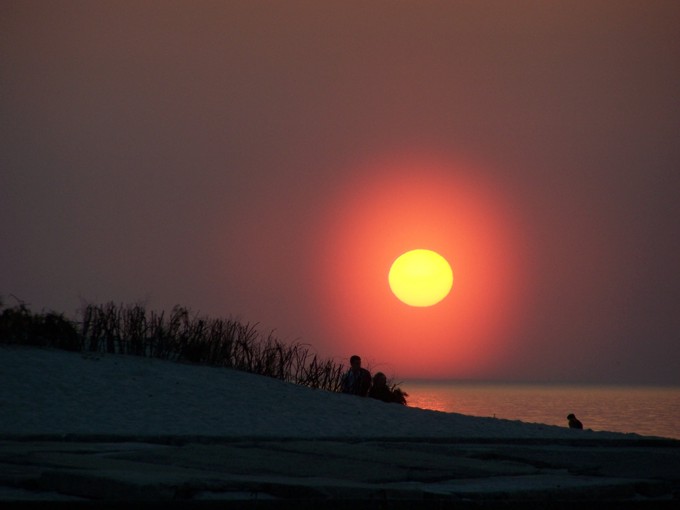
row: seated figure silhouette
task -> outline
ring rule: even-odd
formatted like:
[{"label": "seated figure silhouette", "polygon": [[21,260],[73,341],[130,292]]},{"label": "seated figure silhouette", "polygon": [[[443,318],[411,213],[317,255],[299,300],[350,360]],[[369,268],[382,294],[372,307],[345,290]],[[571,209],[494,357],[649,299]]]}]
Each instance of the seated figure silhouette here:
[{"label": "seated figure silhouette", "polygon": [[569,428],[578,429],[583,429],[583,425],[581,421],[577,419],[573,413],[567,416],[568,421],[569,425]]},{"label": "seated figure silhouette", "polygon": [[361,367],[361,358],[357,354],[350,357],[350,370],[343,376],[341,387],[343,393],[347,393],[364,397],[367,396],[371,383],[371,375],[369,371]]},{"label": "seated figure silhouette", "polygon": [[377,372],[373,378],[372,385],[367,396],[386,402],[393,402],[406,405],[406,395],[400,388],[391,389],[389,388],[385,374],[381,372]]}]

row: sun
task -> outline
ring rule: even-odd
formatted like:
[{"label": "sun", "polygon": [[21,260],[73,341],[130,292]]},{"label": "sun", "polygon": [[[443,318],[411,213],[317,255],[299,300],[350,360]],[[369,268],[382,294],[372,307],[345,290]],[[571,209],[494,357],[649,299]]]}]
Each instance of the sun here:
[{"label": "sun", "polygon": [[402,254],[393,262],[388,275],[389,286],[396,297],[407,305],[418,307],[426,307],[434,305],[446,297],[452,288],[453,280],[453,272],[447,260],[435,251],[424,249],[415,249]]}]

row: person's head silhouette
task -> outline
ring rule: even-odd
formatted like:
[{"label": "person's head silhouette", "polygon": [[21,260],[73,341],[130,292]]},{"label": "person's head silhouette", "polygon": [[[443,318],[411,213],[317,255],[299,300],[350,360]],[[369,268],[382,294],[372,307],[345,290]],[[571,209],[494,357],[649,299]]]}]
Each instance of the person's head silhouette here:
[{"label": "person's head silhouette", "polygon": [[376,387],[386,387],[387,385],[387,379],[384,373],[380,372],[378,372],[374,375],[373,380],[373,386]]},{"label": "person's head silhouette", "polygon": [[350,359],[350,363],[351,369],[355,371],[359,371],[361,368],[361,360],[360,356],[356,355],[352,355]]},{"label": "person's head silhouette", "polygon": [[567,417],[569,425],[569,428],[579,429],[583,429],[583,426],[581,422],[577,419],[573,413],[572,413],[567,416]]}]

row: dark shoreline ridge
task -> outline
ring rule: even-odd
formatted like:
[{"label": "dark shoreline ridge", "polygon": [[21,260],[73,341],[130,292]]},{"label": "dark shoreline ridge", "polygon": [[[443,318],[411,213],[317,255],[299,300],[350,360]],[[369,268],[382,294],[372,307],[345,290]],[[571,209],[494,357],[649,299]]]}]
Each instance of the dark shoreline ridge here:
[{"label": "dark shoreline ridge", "polygon": [[[620,438],[576,438],[510,437],[506,438],[480,437],[420,437],[416,436],[400,437],[389,436],[351,437],[316,437],[309,441],[330,442],[339,442],[351,444],[359,444],[367,441],[399,443],[420,443],[450,445],[464,445],[468,444],[491,445],[496,444],[534,446],[572,446],[595,447],[601,446],[614,447],[639,447],[680,448],[680,440],[670,438],[641,436],[633,433],[615,433],[626,437]],[[46,442],[80,443],[86,444],[91,443],[143,443],[159,445],[213,444],[217,445],[247,442],[272,443],[305,441],[299,437],[245,436],[185,435],[103,434],[0,434],[0,441],[9,441],[19,443]]]}]

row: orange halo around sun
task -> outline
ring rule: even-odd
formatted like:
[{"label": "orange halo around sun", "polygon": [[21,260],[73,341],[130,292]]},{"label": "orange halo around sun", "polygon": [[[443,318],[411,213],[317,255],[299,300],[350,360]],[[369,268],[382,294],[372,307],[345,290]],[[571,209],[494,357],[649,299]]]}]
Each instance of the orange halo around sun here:
[{"label": "orange halo around sun", "polygon": [[[313,304],[321,327],[320,337],[333,346],[332,354],[340,356],[356,352],[369,364],[373,361],[386,363],[402,377],[419,376],[475,377],[494,366],[501,366],[509,345],[505,340],[522,318],[519,309],[528,275],[521,261],[525,259],[521,251],[526,244],[504,193],[476,167],[464,167],[421,158],[395,158],[360,167],[328,200],[328,215],[319,216],[318,249],[314,255],[318,265]],[[455,271],[455,286],[446,288],[429,306],[409,301],[388,277],[397,256],[414,248],[434,248]]]},{"label": "orange halo around sun", "polygon": [[416,307],[428,307],[437,304],[449,294],[453,283],[453,273],[447,260],[435,251],[424,249],[414,249],[406,252],[399,256],[392,264],[388,274],[388,280],[391,290],[399,300],[408,305]]}]

